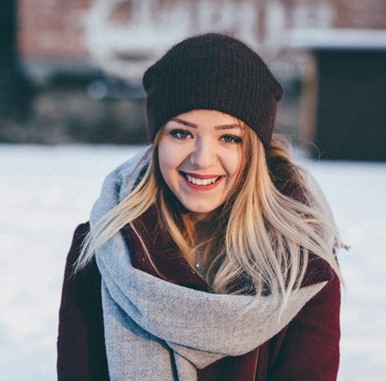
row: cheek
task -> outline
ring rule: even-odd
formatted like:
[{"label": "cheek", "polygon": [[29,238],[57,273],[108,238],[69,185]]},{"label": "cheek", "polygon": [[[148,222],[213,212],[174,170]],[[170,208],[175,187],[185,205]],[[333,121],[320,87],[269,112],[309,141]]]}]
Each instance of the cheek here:
[{"label": "cheek", "polygon": [[168,143],[167,139],[164,138],[166,137],[161,138],[161,139],[159,143],[158,150],[158,159],[160,164],[160,168],[162,166],[168,166],[172,155],[169,153],[173,152],[172,149]]},{"label": "cheek", "polygon": [[167,154],[167,150],[163,149],[165,148],[164,146],[160,144],[158,152],[158,159],[160,171],[165,181],[168,173],[168,169],[169,169],[171,165],[170,160],[170,155]]},{"label": "cheek", "polygon": [[181,164],[181,158],[176,149],[166,142],[161,141],[158,148],[158,157],[159,167],[162,175],[166,183],[170,186],[169,181],[176,176],[178,166]]},{"label": "cheek", "polygon": [[242,156],[241,152],[237,152],[236,154],[230,155],[227,156],[227,159],[224,165],[226,169],[232,180],[236,178],[238,174],[241,169],[242,163]]},{"label": "cheek", "polygon": [[158,158],[161,168],[161,165],[166,168],[176,168],[183,163],[184,160],[188,157],[189,153],[189,148],[185,145],[177,144],[172,141],[171,142],[169,137],[163,137],[160,141],[158,148]]}]

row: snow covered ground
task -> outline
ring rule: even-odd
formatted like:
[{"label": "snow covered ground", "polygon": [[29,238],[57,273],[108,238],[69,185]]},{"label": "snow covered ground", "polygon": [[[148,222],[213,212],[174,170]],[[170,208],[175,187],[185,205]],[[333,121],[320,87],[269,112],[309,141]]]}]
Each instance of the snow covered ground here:
[{"label": "snow covered ground", "polygon": [[[85,146],[63,146],[53,147],[0,145],[0,381],[50,381],[55,379],[57,319],[65,257],[68,251],[73,231],[77,224],[88,219],[88,212],[98,194],[103,177],[117,165],[137,151],[139,147]],[[351,246],[351,250],[340,254],[340,261],[348,288],[343,298],[342,315],[342,357],[339,381],[380,381],[386,378],[386,163],[306,162],[309,168],[321,185],[332,207],[344,241]]]}]

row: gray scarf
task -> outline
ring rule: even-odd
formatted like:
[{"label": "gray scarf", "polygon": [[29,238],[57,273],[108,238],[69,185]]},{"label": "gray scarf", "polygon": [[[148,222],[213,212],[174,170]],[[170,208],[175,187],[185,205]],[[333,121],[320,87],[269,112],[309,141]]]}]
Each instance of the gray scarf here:
[{"label": "gray scarf", "polygon": [[[128,247],[119,232],[96,252],[97,265],[102,276],[102,294],[105,335],[109,372],[111,380],[182,381],[192,381],[197,379],[197,371],[226,356],[237,356],[249,352],[258,347],[276,334],[290,322],[309,299],[321,290],[326,282],[301,288],[289,301],[286,312],[279,321],[277,317],[278,305],[268,296],[249,296],[212,294],[187,288],[168,282],[136,269],[132,266]],[[139,175],[140,169],[136,165],[143,152],[119,167],[106,178],[99,198],[93,208],[90,220],[91,227],[103,216],[127,196],[132,188],[134,179]]]}]

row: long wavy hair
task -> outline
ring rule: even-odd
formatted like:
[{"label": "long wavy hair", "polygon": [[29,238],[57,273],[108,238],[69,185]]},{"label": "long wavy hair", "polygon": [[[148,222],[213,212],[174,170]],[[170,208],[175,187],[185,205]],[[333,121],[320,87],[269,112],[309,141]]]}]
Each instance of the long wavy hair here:
[{"label": "long wavy hair", "polygon": [[[235,186],[227,202],[218,210],[210,228],[211,235],[202,242],[197,242],[195,227],[187,213],[176,213],[178,201],[173,195],[163,180],[158,163],[158,146],[162,133],[162,128],[152,145],[138,164],[142,169],[143,174],[130,194],[96,224],[85,238],[81,254],[76,265],[77,270],[83,268],[93,257],[97,249],[128,224],[142,238],[136,226],[136,220],[152,206],[157,205],[166,229],[174,243],[192,266],[196,255],[200,253],[206,269],[204,276],[212,291],[218,293],[250,293],[258,295],[270,294],[280,299],[283,311],[289,298],[301,285],[311,256],[319,257],[330,265],[337,276],[341,277],[335,254],[340,245],[339,235],[328,205],[307,172],[296,164],[290,156],[290,148],[279,135],[273,137],[270,147],[266,150],[254,132],[240,122],[243,128],[242,163]],[[143,239],[142,245],[150,263],[155,265]]]}]

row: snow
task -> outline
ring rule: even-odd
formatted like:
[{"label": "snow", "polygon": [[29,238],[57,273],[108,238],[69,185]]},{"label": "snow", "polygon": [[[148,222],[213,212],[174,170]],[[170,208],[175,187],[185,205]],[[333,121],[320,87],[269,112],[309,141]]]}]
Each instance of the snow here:
[{"label": "snow", "polygon": [[[87,221],[89,211],[98,194],[102,181],[107,173],[140,149],[132,146],[44,146],[0,145],[0,365],[0,380],[6,381],[31,380],[42,381],[55,379],[57,321],[65,259],[76,224]],[[386,163],[314,162],[304,161],[306,165],[319,182],[332,208],[344,242],[351,246],[351,251],[341,251],[340,262],[348,289],[343,296],[341,362],[339,381],[378,381],[386,379],[386,328],[384,319],[386,311]]]}]

